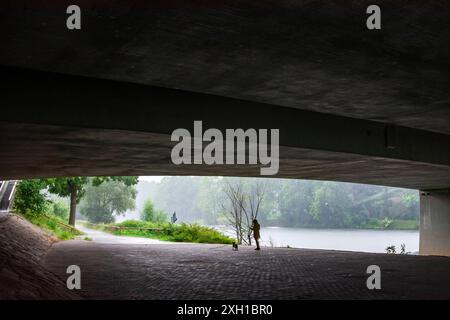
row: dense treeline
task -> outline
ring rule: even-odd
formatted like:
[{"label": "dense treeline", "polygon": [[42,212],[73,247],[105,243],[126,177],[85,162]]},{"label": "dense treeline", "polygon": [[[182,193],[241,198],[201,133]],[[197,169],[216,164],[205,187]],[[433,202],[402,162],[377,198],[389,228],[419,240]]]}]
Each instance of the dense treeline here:
[{"label": "dense treeline", "polygon": [[[344,228],[378,228],[409,229],[418,228],[419,200],[418,191],[386,187],[334,182],[281,179],[205,177],[165,177],[159,182],[150,182],[142,181],[135,185],[136,177],[131,184],[126,178],[102,179],[101,183],[94,184],[92,179],[87,179],[80,189],[82,194],[79,213],[92,222],[111,223],[126,213],[125,219],[143,220],[164,223],[175,211],[180,222],[197,222],[210,225],[229,224],[230,203],[226,191],[226,186],[239,185],[237,196],[248,206],[252,191],[258,184],[264,184],[264,193],[257,212],[258,220],[265,226]],[[18,212],[30,215],[38,213],[49,213],[65,221],[69,219],[69,198],[49,197],[51,191],[46,180],[25,180],[18,185],[14,207]]]},{"label": "dense treeline", "polygon": [[159,182],[151,182],[141,181],[138,186],[137,209],[142,208],[144,201],[149,198],[153,200],[156,208],[171,213],[176,211],[181,221],[198,221],[202,223],[214,225],[223,223],[223,209],[220,204],[225,202],[223,188],[226,181],[235,181],[239,179],[246,185],[251,185],[263,180],[267,187],[258,218],[264,225],[279,226],[304,227],[357,228],[413,228],[418,226],[419,203],[418,192],[413,190],[346,183],[282,179],[239,178],[200,177],[165,177]]}]

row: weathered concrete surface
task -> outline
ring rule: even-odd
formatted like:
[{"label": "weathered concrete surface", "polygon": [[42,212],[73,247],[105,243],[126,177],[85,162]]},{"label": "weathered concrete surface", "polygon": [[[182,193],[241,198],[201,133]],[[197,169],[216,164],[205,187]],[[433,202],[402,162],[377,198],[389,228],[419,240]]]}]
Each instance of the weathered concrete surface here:
[{"label": "weathered concrete surface", "polygon": [[0,218],[0,299],[81,299],[79,294],[68,290],[64,282],[41,265],[41,260],[51,246],[57,239],[38,228],[17,215],[7,215],[3,214]]},{"label": "weathered concrete surface", "polygon": [[422,254],[450,256],[450,189],[445,190],[438,190],[421,192],[420,199],[420,253]]},{"label": "weathered concrete surface", "polygon": [[[11,179],[38,176],[132,174],[174,174],[257,175],[257,168],[213,167],[197,166],[176,168],[170,164],[167,136],[175,127],[189,128],[194,120],[203,120],[206,126],[216,128],[279,128],[282,148],[282,177],[323,179],[380,184],[421,189],[449,188],[450,136],[450,91],[450,4],[446,1],[382,0],[377,3],[382,9],[382,30],[370,31],[365,27],[366,9],[370,0],[339,1],[317,0],[310,1],[244,0],[196,1],[119,1],[81,0],[77,3],[82,9],[82,31],[68,31],[65,26],[65,9],[70,1],[15,0],[3,2],[0,14],[0,34],[2,41],[0,64],[62,73],[57,75],[0,69],[4,83],[0,88],[4,108],[0,116],[2,131],[0,177]],[[149,145],[132,143],[137,131],[161,136],[150,142],[152,150],[143,150]],[[386,148],[387,129],[394,124],[395,148]],[[24,159],[15,150],[27,150],[25,135],[29,138],[30,156]],[[101,150],[104,136],[111,145],[117,145],[117,150]],[[128,130],[120,139],[110,130]],[[37,125],[20,132],[24,123]],[[57,133],[52,139],[47,139],[49,130]],[[40,126],[60,126],[52,129]]]},{"label": "weathered concrete surface", "polygon": [[[46,257],[45,267],[64,278],[66,265],[75,264],[81,266],[82,278],[82,293],[89,299],[348,299],[450,299],[450,258],[445,257],[374,254],[318,250],[270,248],[264,248],[259,253],[250,247],[240,247],[239,252],[232,251],[230,246],[189,244],[132,245],[110,244],[101,244],[83,241],[67,241],[53,246]],[[374,264],[379,265],[382,271],[382,291],[371,291],[366,288],[367,267]]]},{"label": "weathered concrete surface", "polygon": [[158,88],[120,82],[6,68],[0,68],[7,82],[0,89],[4,103],[15,107],[2,109],[0,127],[0,176],[4,179],[18,179],[34,177],[97,175],[220,175],[259,176],[259,167],[246,165],[237,166],[173,165],[170,158],[171,149],[175,143],[170,141],[170,134],[177,128],[192,129],[194,120],[202,120],[204,128],[217,128],[223,131],[227,128],[275,128],[280,130],[280,171],[277,177],[333,180],[376,184],[419,189],[438,189],[450,186],[450,136],[404,127],[393,127],[395,143],[391,148],[387,146],[387,126],[377,122],[360,120],[246,101],[169,89]]},{"label": "weathered concrete surface", "polygon": [[[1,124],[0,129],[0,176],[5,179],[60,176],[133,175],[214,175],[259,176],[259,167],[255,165],[209,165],[190,165],[176,166],[171,162],[170,155],[173,144],[168,135],[118,130],[106,130],[71,127],[33,125],[27,124]],[[280,147],[280,172],[276,177],[330,180],[376,184],[417,189],[429,189],[444,188],[450,184],[450,167],[440,165],[343,153],[297,148]]]},{"label": "weathered concrete surface", "polygon": [[0,10],[0,35],[1,39],[0,64],[27,67],[36,69],[180,89],[339,115],[382,122],[450,134],[449,81],[450,59],[450,6],[447,0],[424,1],[420,0],[379,0],[375,3],[382,8],[382,30],[370,31],[366,28],[366,7],[374,2],[370,0],[258,0],[220,0],[210,1],[188,0],[149,1],[133,0],[126,1],[82,0],[76,2],[82,9],[82,30],[73,32],[65,29],[66,7],[73,2],[66,0],[3,0]]}]

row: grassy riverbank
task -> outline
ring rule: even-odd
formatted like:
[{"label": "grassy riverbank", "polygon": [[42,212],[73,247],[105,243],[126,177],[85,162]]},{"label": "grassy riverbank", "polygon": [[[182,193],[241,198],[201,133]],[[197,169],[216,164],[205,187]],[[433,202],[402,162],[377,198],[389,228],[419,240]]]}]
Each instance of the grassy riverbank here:
[{"label": "grassy riverbank", "polygon": [[61,240],[67,240],[74,239],[75,237],[83,234],[82,232],[65,223],[61,218],[55,216],[49,215],[22,215],[21,216],[42,229],[47,231],[51,233]]},{"label": "grassy riverbank", "polygon": [[143,237],[166,241],[179,242],[204,243],[217,244],[231,244],[234,240],[227,236],[212,228],[195,224],[178,224],[164,223],[160,224],[136,220],[128,220],[120,223],[106,224],[94,224],[84,221],[82,222],[86,227],[111,233],[115,235]]},{"label": "grassy riverbank", "polygon": [[403,219],[391,219],[386,218],[382,219],[370,219],[366,221],[356,224],[350,225],[343,227],[328,227],[320,226],[312,224],[300,225],[288,225],[272,222],[274,221],[267,221],[262,225],[269,227],[301,228],[310,229],[352,229],[375,230],[419,230],[419,220]]},{"label": "grassy riverbank", "polygon": [[419,230],[419,220],[412,220],[390,219],[373,219],[362,225],[361,228],[366,229],[372,229],[395,230]]}]

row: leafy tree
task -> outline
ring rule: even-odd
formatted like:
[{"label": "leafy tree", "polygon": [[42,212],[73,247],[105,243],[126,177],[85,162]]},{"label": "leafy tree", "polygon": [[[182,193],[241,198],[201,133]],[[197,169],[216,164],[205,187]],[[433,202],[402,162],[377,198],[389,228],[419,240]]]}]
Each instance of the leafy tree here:
[{"label": "leafy tree", "polygon": [[49,202],[46,198],[42,191],[45,188],[45,184],[40,180],[22,180],[16,187],[16,191],[14,200],[13,207],[15,211],[20,213],[30,215],[34,215],[44,213],[48,210],[48,206]]},{"label": "leafy tree", "polygon": [[126,185],[123,181],[115,180],[104,180],[101,184],[97,185],[93,184],[88,184],[84,187],[85,195],[80,205],[81,207],[81,213],[90,221],[96,223],[107,223],[114,222],[114,216],[122,214],[131,209],[134,209],[135,205],[136,194],[137,194],[135,186],[131,185]]},{"label": "leafy tree", "polygon": [[[413,220],[418,221],[419,207],[419,197],[417,191],[379,186],[344,183],[287,179],[241,178],[244,190],[251,190],[257,182],[265,180],[267,187],[258,215],[261,225],[301,227],[336,227],[340,228],[363,227],[371,228],[380,226],[381,221],[386,217],[394,221],[399,220]],[[229,198],[223,190],[227,181],[234,181],[238,178],[208,177],[167,177],[152,186],[152,192],[151,196],[155,206],[169,212],[176,211],[182,221],[200,221],[211,225],[228,223],[222,205]],[[151,194],[147,192],[143,199],[147,199]]]},{"label": "leafy tree", "polygon": [[153,200],[156,206],[157,207],[167,212],[172,212],[176,211],[179,216],[180,220],[196,220],[196,218],[200,216],[201,212],[197,206],[197,198],[201,181],[201,179],[196,177],[183,176],[181,177],[166,177],[161,180],[159,184]]},{"label": "leafy tree", "polygon": [[160,210],[156,210],[154,205],[151,199],[147,199],[144,204],[144,208],[141,216],[142,220],[150,222],[161,223],[167,222],[168,220],[167,214],[164,211]]},{"label": "leafy tree", "polygon": [[[70,205],[69,224],[73,226],[75,225],[76,207],[79,202],[85,194],[85,188],[89,181],[87,177],[69,177],[67,178],[59,178],[45,179],[43,180],[47,187],[49,192],[57,195],[63,197],[70,197]],[[96,177],[92,179],[92,184],[95,186],[100,186],[103,182],[112,180],[113,181],[120,181],[129,186],[137,184],[139,178],[135,177],[122,177],[119,176],[115,177]]]},{"label": "leafy tree", "polygon": [[69,207],[66,203],[66,202],[60,199],[56,200],[53,200],[52,202],[51,209],[51,213],[55,216],[67,221],[69,217]]},{"label": "leafy tree", "polygon": [[222,208],[221,205],[224,199],[223,199],[225,195],[223,194],[222,189],[221,178],[215,177],[200,177],[201,181],[199,185],[198,192],[195,199],[195,207],[198,214],[193,216],[193,220],[199,220],[203,223],[211,225],[217,224],[219,218],[222,212]]}]

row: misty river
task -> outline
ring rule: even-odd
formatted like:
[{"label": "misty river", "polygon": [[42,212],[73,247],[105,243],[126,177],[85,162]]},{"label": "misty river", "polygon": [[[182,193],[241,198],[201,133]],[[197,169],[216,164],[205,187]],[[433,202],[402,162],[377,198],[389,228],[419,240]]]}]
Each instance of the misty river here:
[{"label": "misty river", "polygon": [[[261,227],[262,245],[269,246],[284,247],[288,246],[298,248],[324,249],[368,252],[381,253],[385,253],[388,246],[395,245],[399,252],[401,244],[406,244],[406,252],[417,253],[419,250],[419,230],[389,230],[345,229],[321,229],[299,228],[271,227]],[[216,228],[232,236],[229,229],[225,231],[222,227]]]}]

